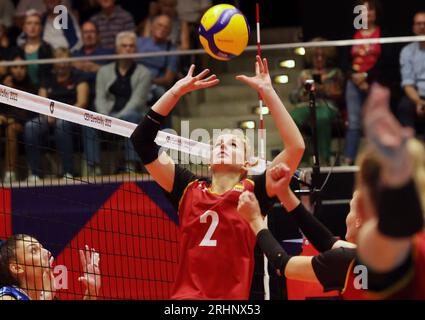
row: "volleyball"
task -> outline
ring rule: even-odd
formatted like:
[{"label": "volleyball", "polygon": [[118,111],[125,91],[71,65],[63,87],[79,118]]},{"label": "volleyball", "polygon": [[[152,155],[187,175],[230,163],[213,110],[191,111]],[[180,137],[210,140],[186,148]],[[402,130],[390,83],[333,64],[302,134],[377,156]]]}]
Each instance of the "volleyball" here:
[{"label": "volleyball", "polygon": [[249,25],[246,18],[240,10],[229,4],[219,4],[208,9],[202,17],[199,30],[199,35],[200,41],[206,52],[215,59],[226,61],[240,55],[247,46],[250,32]]}]

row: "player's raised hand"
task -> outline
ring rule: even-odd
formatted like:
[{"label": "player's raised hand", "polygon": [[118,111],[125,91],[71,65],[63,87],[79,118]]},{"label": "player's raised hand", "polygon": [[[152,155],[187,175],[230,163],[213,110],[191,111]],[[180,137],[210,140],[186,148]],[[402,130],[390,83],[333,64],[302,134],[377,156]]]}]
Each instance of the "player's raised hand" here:
[{"label": "player's raised hand", "polygon": [[412,164],[407,151],[407,142],[413,135],[413,131],[408,128],[403,128],[391,112],[390,107],[390,90],[378,84],[374,84],[371,89],[369,96],[365,104],[364,126],[366,131],[366,135],[369,143],[369,147],[375,152],[379,159],[383,168],[382,173],[382,181],[390,186],[396,186],[404,183],[411,176]]},{"label": "player's raised hand", "polygon": [[91,299],[95,299],[99,293],[101,285],[101,276],[99,266],[100,259],[99,254],[94,249],[90,249],[86,244],[85,251],[81,250],[79,251],[81,264],[83,269],[83,276],[78,278],[78,281],[80,281],[86,289],[86,295]]},{"label": "player's raised hand", "polygon": [[239,197],[239,201],[237,209],[239,213],[250,225],[255,234],[256,234],[261,230],[267,227],[261,214],[261,210],[257,199],[253,193],[246,191]]},{"label": "player's raised hand", "polygon": [[289,167],[282,163],[280,163],[273,167],[267,170],[267,180],[269,181],[269,185],[272,193],[278,195],[279,199],[283,199],[287,194],[289,190],[289,185],[291,181],[291,176]]},{"label": "player's raised hand", "polygon": [[195,76],[193,75],[195,70],[195,65],[191,65],[187,75],[176,83],[171,90],[176,95],[181,96],[187,93],[201,89],[209,88],[218,84],[219,80],[214,73],[208,77],[206,76],[210,73],[210,69],[206,69],[197,75]]},{"label": "player's raised hand", "polygon": [[267,59],[262,59],[257,54],[256,58],[255,71],[255,76],[251,77],[244,75],[237,75],[236,79],[244,82],[251,86],[252,88],[261,93],[265,90],[272,88],[272,83],[269,71]]}]

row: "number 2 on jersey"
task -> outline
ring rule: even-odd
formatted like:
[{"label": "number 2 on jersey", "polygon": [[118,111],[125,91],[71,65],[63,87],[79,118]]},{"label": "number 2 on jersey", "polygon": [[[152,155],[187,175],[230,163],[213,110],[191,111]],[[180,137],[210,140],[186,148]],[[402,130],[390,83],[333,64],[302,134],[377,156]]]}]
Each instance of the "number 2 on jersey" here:
[{"label": "number 2 on jersey", "polygon": [[204,224],[208,223],[208,217],[212,217],[212,221],[210,226],[202,241],[199,246],[204,247],[216,247],[217,245],[217,240],[213,240],[211,239],[219,223],[219,217],[217,213],[218,212],[210,211],[210,210],[206,212],[200,217],[200,223]]}]

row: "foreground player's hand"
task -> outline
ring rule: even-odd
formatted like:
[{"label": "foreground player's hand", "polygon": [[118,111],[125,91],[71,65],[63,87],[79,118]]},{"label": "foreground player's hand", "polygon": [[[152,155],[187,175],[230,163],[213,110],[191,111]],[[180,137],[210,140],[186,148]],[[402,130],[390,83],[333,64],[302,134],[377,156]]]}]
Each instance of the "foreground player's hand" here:
[{"label": "foreground player's hand", "polygon": [[287,196],[289,191],[289,187],[291,180],[290,169],[284,163],[280,163],[272,168],[268,169],[267,173],[267,177],[270,182],[270,188],[273,194],[277,195],[281,201]]},{"label": "foreground player's hand", "polygon": [[258,201],[253,193],[246,191],[239,197],[239,201],[237,209],[239,213],[250,225],[255,234],[256,234],[260,231],[266,227],[264,220],[261,214],[261,210]]},{"label": "foreground player's hand", "polygon": [[86,244],[85,251],[81,250],[79,251],[80,255],[80,259],[82,266],[84,275],[77,280],[80,281],[86,289],[86,293],[90,298],[94,298],[98,296],[100,290],[101,284],[101,278],[99,266],[100,259],[99,254],[93,249],[90,250]]},{"label": "foreground player's hand", "polygon": [[215,74],[212,75],[206,78],[206,76],[210,73],[209,69],[204,70],[199,75],[193,76],[194,71],[195,69],[195,65],[191,65],[187,75],[182,79],[177,82],[173,87],[171,92],[175,95],[180,96],[190,92],[211,87],[217,85],[219,81]]},{"label": "foreground player's hand", "polygon": [[412,171],[412,161],[408,155],[407,146],[407,142],[413,135],[413,131],[408,128],[403,128],[394,116],[390,110],[390,91],[386,88],[377,84],[373,84],[370,94],[365,104],[365,116],[364,120],[366,133],[369,145],[376,153],[382,165],[382,170],[381,179],[384,184],[390,187],[395,187],[400,186],[407,182],[411,177]]},{"label": "foreground player's hand", "polygon": [[54,257],[52,256],[49,261],[49,268],[46,268],[43,272],[43,291],[41,291],[39,299],[42,300],[52,300],[55,298],[56,292],[56,285],[54,276],[53,271],[53,267]]},{"label": "foreground player's hand", "polygon": [[256,75],[253,77],[249,77],[244,75],[240,75],[235,78],[246,83],[261,94],[263,92],[269,89],[272,89],[272,82],[270,77],[267,59],[264,58],[262,61],[258,54],[256,58],[257,60],[255,65],[255,69]]}]

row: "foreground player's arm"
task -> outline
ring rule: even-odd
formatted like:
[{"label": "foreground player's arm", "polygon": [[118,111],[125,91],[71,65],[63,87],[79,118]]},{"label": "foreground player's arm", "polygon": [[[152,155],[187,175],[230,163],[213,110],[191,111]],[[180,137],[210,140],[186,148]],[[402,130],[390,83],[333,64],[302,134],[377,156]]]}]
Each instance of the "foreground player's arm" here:
[{"label": "foreground player's arm", "polygon": [[175,162],[164,152],[160,153],[160,149],[154,141],[161,126],[165,119],[174,108],[179,100],[185,94],[200,89],[211,87],[219,83],[215,75],[205,78],[210,70],[205,70],[196,76],[192,76],[196,66],[192,65],[186,77],[179,81],[158,100],[139,125],[134,132],[131,139],[146,169],[159,185],[166,191],[170,193],[173,191],[175,172]]},{"label": "foreground player's arm", "polygon": [[338,290],[342,290],[349,265],[354,257],[354,250],[343,248],[328,251],[318,256],[289,256],[267,228],[267,226],[260,212],[258,201],[252,193],[246,192],[240,196],[238,208],[239,214],[250,224],[251,228],[257,237],[257,243],[266,256],[268,260],[275,269],[279,276],[284,276],[289,279],[308,282],[319,283],[324,287],[325,291]]},{"label": "foreground player's arm", "polygon": [[271,186],[273,191],[277,196],[286,210],[294,219],[305,236],[319,252],[324,252],[329,250],[343,247],[348,248],[355,248],[356,246],[348,242],[339,240],[335,237],[333,235],[328,228],[321,223],[318,219],[305,208],[300,201],[292,191],[289,186],[291,180],[290,169],[283,164],[279,164],[276,166],[269,169],[271,181]]},{"label": "foreground player's arm", "polygon": [[[285,163],[290,169],[292,175],[298,167],[304,153],[305,145],[303,138],[298,128],[283,104],[273,87],[269,72],[267,61],[266,59],[260,60],[262,59],[257,55],[256,70],[256,77],[249,77],[241,75],[236,78],[246,83],[256,90],[262,97],[266,106],[270,109],[272,116],[279,131],[279,133],[285,147],[284,151],[279,154],[273,161],[273,166],[279,163]],[[275,195],[271,189],[268,178],[267,177],[266,186],[267,194],[271,197]]]},{"label": "foreground player's arm", "polygon": [[423,212],[413,179],[413,162],[408,153],[406,145],[412,134],[409,130],[402,128],[391,112],[389,107],[390,91],[378,85],[374,85],[365,106],[365,126],[367,138],[371,148],[375,151],[381,166],[381,172],[380,177],[382,188],[378,201],[377,216],[372,218],[361,228],[358,238],[358,249],[360,260],[376,272],[385,273],[392,271],[404,263],[410,254],[414,235],[423,229]]}]

